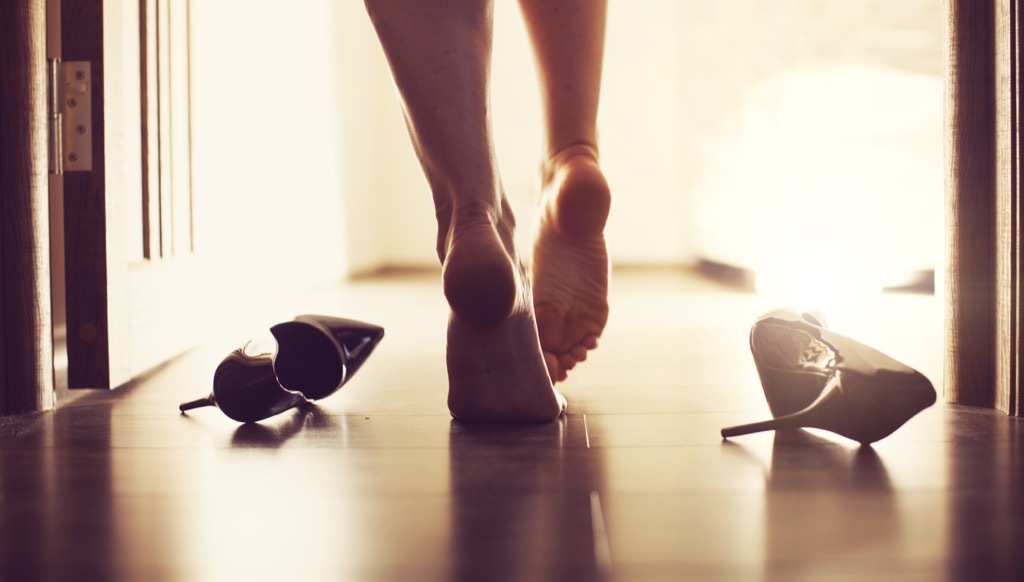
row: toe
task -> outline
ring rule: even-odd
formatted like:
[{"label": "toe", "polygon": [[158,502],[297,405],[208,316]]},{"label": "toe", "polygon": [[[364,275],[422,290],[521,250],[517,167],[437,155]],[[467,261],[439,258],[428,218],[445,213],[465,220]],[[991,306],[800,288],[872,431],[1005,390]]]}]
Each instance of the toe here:
[{"label": "toe", "polygon": [[567,406],[567,400],[564,395],[560,392],[556,390],[555,393],[556,399],[558,403],[559,407],[560,413],[562,413],[566,410]]},{"label": "toe", "polygon": [[543,356],[551,381],[556,382],[564,380],[566,376],[565,372],[561,367],[558,357],[552,353],[544,351]]},{"label": "toe", "polygon": [[559,363],[562,369],[566,372],[573,369],[578,362],[571,354],[565,353],[567,354],[561,354],[558,358]]}]

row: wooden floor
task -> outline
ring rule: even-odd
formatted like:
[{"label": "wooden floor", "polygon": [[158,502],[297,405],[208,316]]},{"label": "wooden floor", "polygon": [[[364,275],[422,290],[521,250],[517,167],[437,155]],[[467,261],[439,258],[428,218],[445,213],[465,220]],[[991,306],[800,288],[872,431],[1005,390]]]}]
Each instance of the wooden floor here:
[{"label": "wooden floor", "polygon": [[[762,434],[722,441],[719,428],[769,416],[746,342],[750,324],[768,306],[756,295],[730,291],[682,272],[616,272],[612,318],[600,348],[564,386],[571,408],[561,421],[538,425],[467,425],[449,419],[443,358],[446,311],[435,276],[396,276],[326,289],[274,303],[261,318],[306,312],[336,314],[382,324],[388,334],[354,381],[313,409],[290,411],[258,425],[238,425],[210,407],[179,415],[176,404],[209,392],[213,368],[243,337],[204,336],[208,343],[125,390],[80,396],[51,414],[0,419],[0,580],[639,580],[1024,580],[1024,423],[991,411],[936,404],[869,449],[821,432]],[[935,297],[896,295],[876,298],[858,312],[831,317],[831,328],[876,346],[922,371],[938,385],[941,374],[941,325]]]}]

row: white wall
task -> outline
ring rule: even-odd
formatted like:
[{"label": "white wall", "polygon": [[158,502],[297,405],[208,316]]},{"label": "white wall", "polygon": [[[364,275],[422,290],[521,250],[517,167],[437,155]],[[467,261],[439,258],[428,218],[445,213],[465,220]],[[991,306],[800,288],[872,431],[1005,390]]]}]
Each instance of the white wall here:
[{"label": "white wall", "polygon": [[346,1],[332,2],[334,83],[339,96],[338,134],[341,138],[341,192],[346,216],[345,235],[350,270],[354,273],[371,271],[383,266],[436,265],[434,216],[428,189],[412,150],[390,72],[362,2]]},{"label": "white wall", "polygon": [[752,269],[766,278],[787,279],[786,286],[807,287],[829,278],[829,285],[878,287],[895,284],[910,273],[939,265],[943,243],[943,61],[944,25],[942,0],[780,0],[769,4],[755,0],[730,0],[718,3],[702,2],[704,13],[689,12],[681,34],[687,39],[682,61],[703,84],[692,83],[684,101],[702,114],[686,125],[683,141],[700,164],[687,194],[696,250],[705,258]]},{"label": "white wall", "polygon": [[338,101],[333,80],[333,39],[336,33],[331,17],[332,0],[306,0],[284,3],[268,0],[204,0],[192,2],[192,85],[196,244],[199,255],[209,259],[218,286],[233,286],[253,292],[274,292],[339,278],[347,271],[340,192],[341,158],[337,133]]},{"label": "white wall", "polygon": [[[273,262],[295,280],[320,279],[392,265],[436,265],[434,217],[427,186],[414,157],[390,74],[361,1],[297,0],[286,5],[268,0],[205,0],[192,3],[193,20],[198,243],[225,256],[241,256],[243,271]],[[727,196],[720,193],[721,153],[741,131],[742,115],[779,73],[808,59],[887,62],[934,77],[941,74],[941,0],[779,0],[767,4],[758,0],[611,0],[600,121],[602,160],[613,189],[613,209],[606,235],[615,263],[688,264],[698,255],[737,254],[715,240],[741,240],[729,213],[745,211],[746,201],[757,199],[756,178]],[[496,0],[493,94],[496,141],[504,184],[519,219],[521,239],[531,238],[541,145],[539,98],[532,56],[515,0]],[[930,183],[921,200],[932,208],[928,221],[938,223],[942,198]],[[241,222],[243,235],[228,232]]]},{"label": "white wall", "polygon": [[[921,124],[913,136],[924,149],[906,150],[910,171],[936,175],[922,184],[912,175],[879,178],[871,187],[881,184],[907,192],[901,206],[923,208],[916,239],[941,247],[941,167],[941,152],[929,145],[941,127],[941,111],[936,110],[942,67],[942,0],[775,0],[644,0],[640,2],[610,1],[605,70],[599,121],[603,164],[613,189],[613,207],[607,233],[612,258],[616,263],[688,264],[698,256],[742,261],[760,241],[743,238],[743,221],[733,218],[758,208],[785,209],[788,201],[767,197],[751,169],[765,160],[745,161],[737,154],[752,141],[744,116],[763,101],[767,86],[778,86],[777,78],[812,63],[868,64],[911,74],[908,84],[919,90]],[[384,59],[360,3],[341,2],[337,12],[342,99],[346,206],[348,210],[350,263],[358,268],[382,264],[434,264],[433,219],[425,184],[416,165]],[[533,61],[515,1],[496,0],[493,79],[494,130],[504,183],[519,220],[521,238],[528,240],[532,231],[541,141],[539,100]],[[799,178],[801,164],[775,170]],[[770,141],[759,145],[759,155],[782,146]],[[915,108],[906,95],[896,106]],[[731,177],[747,172],[739,187]],[[772,197],[787,186],[773,183]],[[764,111],[769,124],[778,111]],[[865,215],[886,210],[871,206]],[[881,141],[906,137],[879,135]],[[856,115],[873,115],[862,106]],[[845,195],[838,188],[834,200]],[[832,107],[842,116],[842,105]]]},{"label": "white wall", "polygon": [[[601,147],[605,168],[614,191],[613,213],[607,232],[613,259],[620,262],[675,263],[688,261],[691,255],[681,196],[688,166],[681,158],[679,144],[681,70],[673,59],[680,43],[676,30],[682,4],[675,0],[646,0],[641,11],[628,2],[611,3],[601,118]],[[337,6],[339,79],[342,95],[342,128],[345,169],[343,179],[348,220],[349,262],[355,271],[383,264],[434,265],[437,261],[434,249],[435,226],[428,190],[412,152],[387,64],[360,2],[338,2]],[[492,91],[496,145],[505,188],[518,218],[520,238],[527,242],[532,237],[541,151],[541,114],[533,58],[515,1],[496,1]]]}]

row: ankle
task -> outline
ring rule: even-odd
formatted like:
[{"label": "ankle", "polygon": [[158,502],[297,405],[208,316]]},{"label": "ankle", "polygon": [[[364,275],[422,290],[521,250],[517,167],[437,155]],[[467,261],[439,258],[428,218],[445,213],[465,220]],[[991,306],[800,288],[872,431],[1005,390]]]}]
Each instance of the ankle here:
[{"label": "ankle", "polygon": [[455,227],[465,226],[487,222],[493,225],[496,225],[502,214],[499,202],[489,200],[485,198],[470,198],[472,199],[458,200],[453,204],[452,215],[452,222]]},{"label": "ankle", "polygon": [[598,148],[595,143],[588,141],[579,141],[566,144],[557,149],[549,150],[549,159],[554,159],[578,156],[581,155],[597,160],[598,156]]},{"label": "ankle", "polygon": [[574,142],[550,153],[548,157],[542,164],[541,170],[542,180],[545,185],[550,184],[555,178],[560,170],[572,164],[583,162],[598,166],[599,162],[599,157],[597,145],[587,142]]},{"label": "ankle", "polygon": [[455,196],[448,192],[439,194],[435,190],[435,216],[437,223],[437,251],[440,262],[444,263],[456,231],[476,226],[497,226],[501,213],[495,203],[484,197],[468,198]]}]

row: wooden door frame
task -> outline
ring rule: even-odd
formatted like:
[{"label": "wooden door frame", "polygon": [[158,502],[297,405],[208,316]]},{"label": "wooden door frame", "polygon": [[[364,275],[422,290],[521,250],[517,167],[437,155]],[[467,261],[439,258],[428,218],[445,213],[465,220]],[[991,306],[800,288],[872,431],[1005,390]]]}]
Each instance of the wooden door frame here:
[{"label": "wooden door frame", "polygon": [[1021,392],[1021,248],[1022,240],[1020,155],[1023,135],[1020,112],[1022,0],[947,0],[948,30],[947,115],[947,199],[946,316],[945,395],[950,402],[996,408],[1009,414],[1022,415]]},{"label": "wooden door frame", "polygon": [[6,0],[0,3],[0,78],[4,81],[0,94],[0,204],[0,414],[13,414],[48,409],[53,406],[53,368],[49,246],[47,111],[45,0]]},{"label": "wooden door frame", "polygon": [[[142,195],[142,126],[140,63],[140,25],[137,9],[156,2],[173,10],[172,17],[188,26],[187,0],[138,0],[120,3],[109,0],[51,0],[60,18],[47,10],[47,0],[5,0],[0,3],[0,78],[4,78],[4,90],[0,92],[0,257],[0,415],[47,410],[55,405],[53,314],[51,292],[61,281],[51,282],[50,182],[54,177],[63,182],[63,225],[53,225],[65,234],[64,286],[77,292],[67,294],[69,387],[115,388],[191,346],[198,265],[191,255],[191,232],[173,257],[165,252],[151,256],[140,247],[134,260],[125,247],[126,196]],[[49,175],[48,142],[47,17],[60,22],[63,61],[90,61],[92,75],[93,171]],[[178,161],[173,168],[191,204],[191,152],[178,141]],[[189,117],[187,95],[175,105],[179,120]],[[191,221],[190,205],[184,212]]]}]

